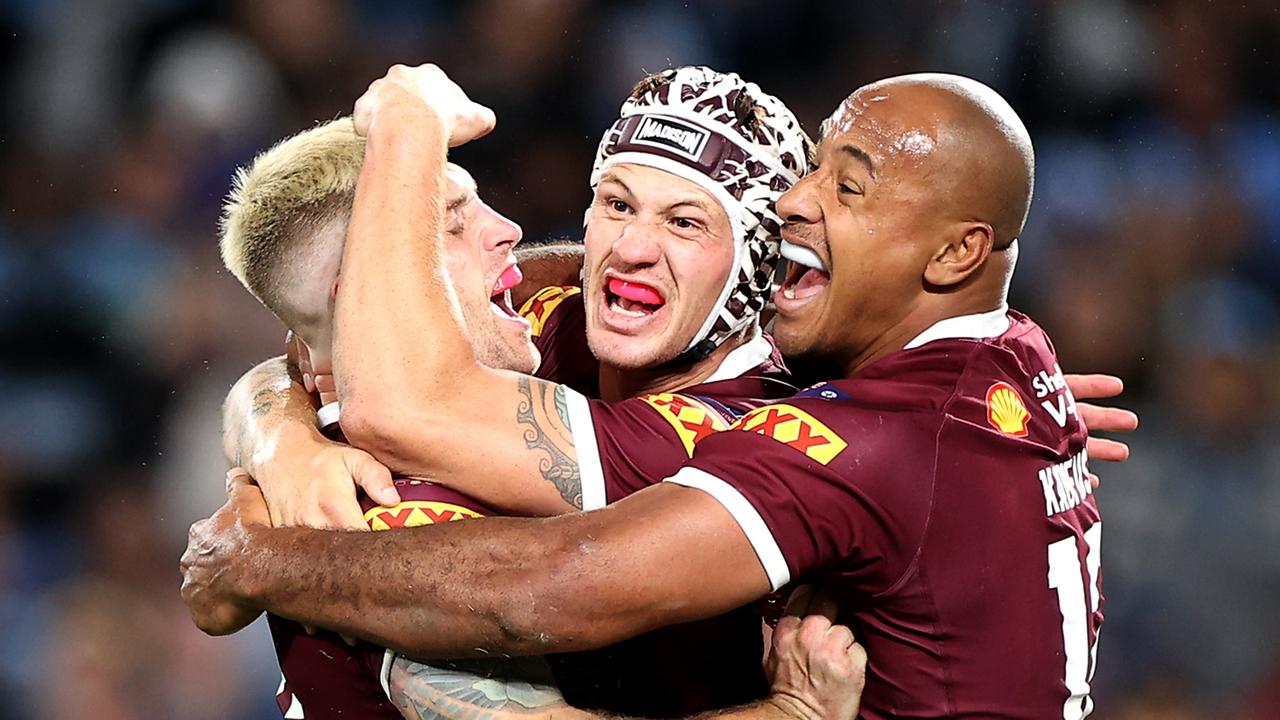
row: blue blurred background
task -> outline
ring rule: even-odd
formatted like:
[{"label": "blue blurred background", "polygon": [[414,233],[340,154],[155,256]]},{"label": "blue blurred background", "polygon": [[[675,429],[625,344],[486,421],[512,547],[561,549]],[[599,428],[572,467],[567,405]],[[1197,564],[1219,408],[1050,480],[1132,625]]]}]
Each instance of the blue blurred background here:
[{"label": "blue blurred background", "polygon": [[0,583],[0,720],[92,716],[100,720],[278,718],[272,699],[278,676],[263,627],[230,639],[207,639],[191,626],[178,597],[177,563],[188,524],[220,504],[219,405],[230,383],[253,362],[279,351],[283,330],[221,269],[216,250],[215,219],[234,167],[284,135],[348,111],[357,95],[392,62],[436,61],[501,119],[493,137],[457,152],[494,206],[522,223],[528,241],[577,235],[595,143],[631,85],[645,72],[692,62],[738,71],[789,102],[810,131],[856,86],[891,74],[937,69],[975,76],[1002,91],[1025,118],[1039,151],[1038,186],[1015,286],[1015,302],[1049,328],[1068,370],[1120,373],[1144,422],[1128,465],[1102,468],[1107,610],[1095,685],[1099,718],[1280,718],[1280,314],[1280,14],[1275,3],[1081,0],[1077,2],[722,0],[704,2],[545,0],[409,1],[7,0],[0,4],[0,368]]}]

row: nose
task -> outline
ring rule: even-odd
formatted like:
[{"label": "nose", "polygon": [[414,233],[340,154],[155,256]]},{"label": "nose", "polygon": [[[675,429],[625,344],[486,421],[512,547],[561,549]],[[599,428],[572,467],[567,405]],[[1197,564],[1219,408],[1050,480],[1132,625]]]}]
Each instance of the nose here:
[{"label": "nose", "polygon": [[660,255],[660,246],[656,236],[659,231],[649,223],[634,220],[623,227],[621,234],[612,245],[612,253],[617,265],[629,268],[650,266],[657,263]]},{"label": "nose", "polygon": [[803,178],[784,193],[777,202],[776,207],[777,214],[788,223],[815,223],[821,220],[821,209],[817,196],[815,184],[816,172]]},{"label": "nose", "polygon": [[486,206],[486,210],[490,216],[490,226],[485,234],[484,244],[486,251],[500,251],[504,253],[520,242],[523,236],[521,227],[515,222]]}]

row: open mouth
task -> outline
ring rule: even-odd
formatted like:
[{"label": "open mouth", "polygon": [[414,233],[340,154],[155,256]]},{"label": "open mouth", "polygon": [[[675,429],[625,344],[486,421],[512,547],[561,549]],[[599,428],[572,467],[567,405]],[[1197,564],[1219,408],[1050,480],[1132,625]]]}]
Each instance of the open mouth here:
[{"label": "open mouth", "polygon": [[611,310],[625,317],[641,318],[649,316],[659,311],[665,304],[665,300],[659,291],[652,287],[639,282],[623,280],[615,277],[607,280],[604,293],[607,305]]},{"label": "open mouth", "polygon": [[522,283],[523,277],[517,265],[511,264],[501,273],[491,290],[490,301],[494,309],[495,314],[515,319],[521,319],[512,305],[511,289]]},{"label": "open mouth", "polygon": [[781,244],[781,255],[789,261],[788,271],[778,293],[778,300],[780,305],[800,304],[809,301],[826,289],[830,282],[829,270],[815,251],[810,248],[783,240]]}]

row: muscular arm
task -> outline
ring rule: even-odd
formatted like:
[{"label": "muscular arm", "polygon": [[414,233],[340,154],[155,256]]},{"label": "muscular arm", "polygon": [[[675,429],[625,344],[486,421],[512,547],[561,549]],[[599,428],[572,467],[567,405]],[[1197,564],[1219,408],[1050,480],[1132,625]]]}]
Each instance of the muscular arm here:
[{"label": "muscular arm", "polygon": [[404,102],[387,106],[371,124],[344,255],[336,308],[335,377],[343,404],[343,429],[352,444],[367,450],[395,472],[437,479],[505,512],[520,514],[552,514],[580,507],[577,459],[564,410],[564,389],[526,376],[485,367],[477,361],[463,327],[461,312],[442,263],[441,236],[444,212],[446,137],[435,114],[424,106]]},{"label": "muscular arm", "polygon": [[770,590],[769,581],[749,541],[726,509],[705,492],[667,483],[640,492],[604,510],[542,519],[486,518],[380,533],[357,533],[269,527],[241,520],[262,514],[247,508],[246,502],[261,502],[255,488],[245,486],[211,519],[195,524],[184,560],[184,597],[198,625],[209,632],[223,632],[219,615],[229,605],[256,606],[302,622],[356,635],[417,658],[464,657],[500,653],[525,656],[600,647],[660,626],[709,617],[740,606]]}]

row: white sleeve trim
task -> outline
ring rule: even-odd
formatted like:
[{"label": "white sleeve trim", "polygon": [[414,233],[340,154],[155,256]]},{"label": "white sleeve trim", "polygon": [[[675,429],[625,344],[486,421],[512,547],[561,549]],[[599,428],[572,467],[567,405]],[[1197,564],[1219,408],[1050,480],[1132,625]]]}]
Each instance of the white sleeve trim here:
[{"label": "white sleeve trim", "polygon": [[385,649],[381,670],[379,674],[380,683],[385,695],[390,702],[392,699],[389,687],[390,675],[392,670],[396,653],[389,649]]},{"label": "white sleeve trim", "polygon": [[790,580],[790,571],[782,552],[771,531],[760,514],[740,491],[722,479],[699,469],[691,467],[683,467],[673,476],[666,478],[663,482],[670,482],[705,491],[722,504],[734,518],[746,535],[769,578],[771,589],[775,591],[786,585]]},{"label": "white sleeve trim", "polygon": [[607,502],[602,466],[589,401],[585,396],[563,385],[571,432],[575,447],[581,482],[583,510],[592,510],[604,507]]}]

